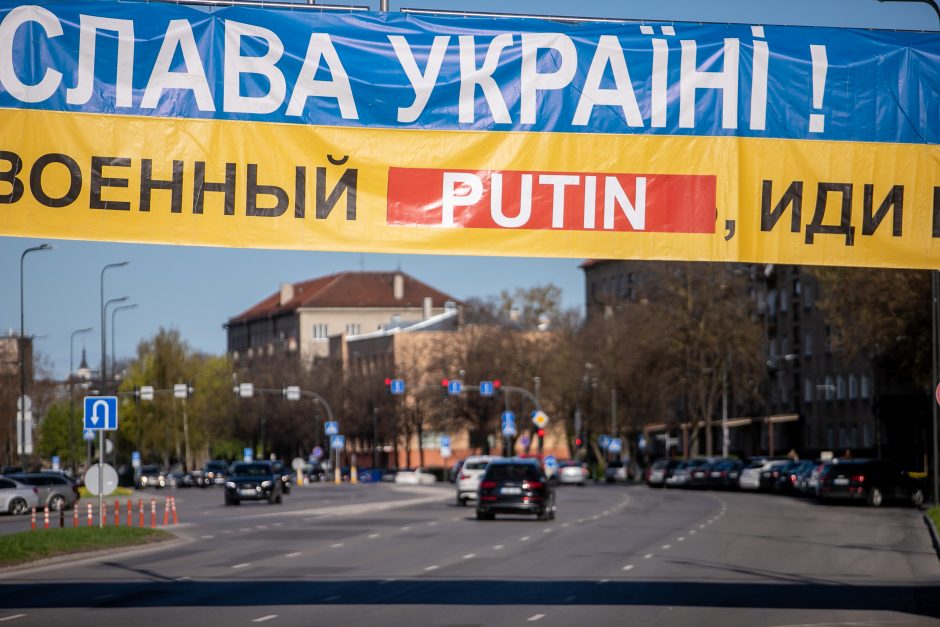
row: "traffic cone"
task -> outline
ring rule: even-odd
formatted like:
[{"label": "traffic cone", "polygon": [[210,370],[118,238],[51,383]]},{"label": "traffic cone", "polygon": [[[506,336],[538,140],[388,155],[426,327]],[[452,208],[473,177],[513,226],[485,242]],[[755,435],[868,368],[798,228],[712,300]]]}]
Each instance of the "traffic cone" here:
[{"label": "traffic cone", "polygon": [[177,511],[175,501],[175,496],[171,497],[171,505],[173,524],[178,524]]},{"label": "traffic cone", "polygon": [[34,506],[31,510],[31,529],[34,530],[36,529],[36,509]]}]

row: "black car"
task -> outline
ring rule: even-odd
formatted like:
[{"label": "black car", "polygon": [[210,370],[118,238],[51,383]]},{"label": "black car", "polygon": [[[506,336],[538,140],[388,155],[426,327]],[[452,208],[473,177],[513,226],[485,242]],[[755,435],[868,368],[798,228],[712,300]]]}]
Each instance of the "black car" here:
[{"label": "black car", "polygon": [[225,505],[237,505],[243,500],[266,500],[271,504],[282,503],[282,482],[280,476],[270,461],[257,461],[255,462],[239,462],[233,463],[225,483]]},{"label": "black car", "polygon": [[924,503],[924,485],[918,480],[914,479],[893,462],[886,460],[850,459],[848,460],[835,460],[824,468],[819,479],[818,497],[822,501],[833,499],[860,500],[865,501],[872,506],[878,507],[888,501],[906,502],[918,508]]},{"label": "black car", "polygon": [[272,463],[275,472],[278,476],[281,482],[281,486],[283,494],[289,494],[291,489],[294,475],[294,471],[280,460],[273,460]]},{"label": "black car", "polygon": [[203,472],[204,486],[219,485],[224,485],[229,468],[229,463],[223,460],[214,460],[208,462],[204,465]]},{"label": "black car", "polygon": [[745,464],[740,460],[732,459],[724,459],[711,466],[709,470],[706,483],[707,487],[714,489],[737,489],[740,473]]},{"label": "black car", "polygon": [[167,485],[167,477],[165,472],[161,471],[160,467],[156,465],[143,465],[140,469],[136,482],[138,489],[148,488],[146,487],[162,488]]},{"label": "black car", "polygon": [[648,469],[646,475],[646,482],[649,487],[663,487],[675,468],[680,464],[680,460],[670,459],[659,459],[652,464]]},{"label": "black car", "polygon": [[537,459],[510,458],[491,460],[481,478],[476,509],[476,519],[481,520],[492,520],[496,514],[534,514],[541,520],[552,520],[555,515],[555,493]]}]

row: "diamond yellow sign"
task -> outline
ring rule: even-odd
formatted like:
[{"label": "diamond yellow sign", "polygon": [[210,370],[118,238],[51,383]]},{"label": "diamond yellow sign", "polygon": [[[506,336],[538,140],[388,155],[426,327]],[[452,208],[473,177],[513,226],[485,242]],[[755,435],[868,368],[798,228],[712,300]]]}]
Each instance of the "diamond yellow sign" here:
[{"label": "diamond yellow sign", "polygon": [[545,426],[549,420],[548,416],[542,411],[538,410],[539,411],[534,412],[532,418],[533,423],[538,427],[541,428]]}]

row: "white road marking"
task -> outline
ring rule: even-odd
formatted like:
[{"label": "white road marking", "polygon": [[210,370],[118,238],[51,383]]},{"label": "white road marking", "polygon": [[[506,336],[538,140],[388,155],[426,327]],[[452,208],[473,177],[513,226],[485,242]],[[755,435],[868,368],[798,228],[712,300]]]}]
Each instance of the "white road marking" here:
[{"label": "white road marking", "polygon": [[608,510],[606,510],[602,513],[605,515],[609,515],[610,513],[610,511]]},{"label": "white road marking", "polygon": [[212,539],[215,537],[212,535],[202,535],[201,538],[206,539]]},{"label": "white road marking", "polygon": [[458,521],[461,520],[461,517],[454,517],[450,520],[454,521]]},{"label": "white road marking", "polygon": [[278,617],[278,615],[266,615],[252,620],[252,622],[257,623],[266,622],[266,621],[274,619]]},{"label": "white road marking", "polygon": [[628,571],[633,569],[634,567],[634,565],[630,564],[626,565],[621,569],[624,571]]},{"label": "white road marking", "polygon": [[274,522],[276,523],[272,523],[271,522],[272,526],[279,527],[283,526],[283,524],[279,522]]},{"label": "white road marking", "polygon": [[437,565],[432,565],[424,568],[425,571],[432,571],[437,569],[440,567]]},{"label": "white road marking", "polygon": [[696,534],[696,530],[692,529],[694,530],[689,530],[689,534],[692,535]]},{"label": "white road marking", "polygon": [[685,537],[679,537],[676,539],[680,542],[681,542],[685,541]]},{"label": "white road marking", "polygon": [[240,528],[239,531],[242,532],[248,532],[252,530],[249,528]]},{"label": "white road marking", "polygon": [[548,533],[552,532],[552,530],[551,528],[547,528],[542,530],[543,533]]},{"label": "white road marking", "polygon": [[411,527],[409,526],[405,526],[401,527],[402,532],[403,531],[407,531],[411,529]]},{"label": "white road marking", "polygon": [[667,544],[664,545],[663,544],[661,548],[664,550],[669,550],[671,547],[671,545]]},{"label": "white road marking", "polygon": [[231,566],[234,569],[239,569],[244,568],[250,566],[250,563],[242,563]]},{"label": "white road marking", "polygon": [[340,596],[331,596],[324,599],[323,598],[323,602],[329,602],[337,600],[341,598]]},{"label": "white road marking", "polygon": [[234,532],[231,530],[222,530],[222,533],[225,534],[230,534]]},{"label": "white road marking", "polygon": [[563,528],[567,528],[570,524],[571,523],[563,523],[562,526]]},{"label": "white road marking", "polygon": [[578,519],[577,522],[579,524],[583,523],[586,520],[584,519]]},{"label": "white road marking", "polygon": [[288,558],[292,558],[300,556],[303,553],[299,552],[291,552],[293,553],[289,553],[285,556]]},{"label": "white road marking", "polygon": [[472,553],[461,556],[464,559],[471,559],[476,557],[476,554]]},{"label": "white road marking", "polygon": [[176,581],[189,581],[191,578],[187,576],[182,576],[184,577],[179,577],[174,580]]},{"label": "white road marking", "polygon": [[495,550],[500,550],[504,548],[504,545],[494,545],[492,548]]},{"label": "white road marking", "polygon": [[13,620],[27,616],[27,614],[15,614],[17,615],[13,615],[5,617],[0,618],[0,622],[3,622]]},{"label": "white road marking", "polygon": [[699,529],[704,529],[705,527],[705,525],[704,524],[700,524],[699,527]]},{"label": "white road marking", "polygon": [[340,548],[344,546],[344,543],[336,543],[331,545],[331,548]]},{"label": "white road marking", "polygon": [[651,559],[654,555],[653,553],[649,553],[645,555],[644,554],[644,559]]},{"label": "white road marking", "polygon": [[381,534],[377,533],[373,533],[368,536],[370,539],[374,539],[380,537]]},{"label": "white road marking", "polygon": [[535,622],[543,618],[544,618],[545,614],[535,614],[527,619],[527,622]]},{"label": "white road marking", "polygon": [[268,525],[256,525],[256,528],[259,529],[263,530],[268,529]]},{"label": "white road marking", "polygon": [[427,524],[430,526],[434,526],[438,525],[438,523],[437,521],[433,521]]},{"label": "white road marking", "polygon": [[596,515],[592,517],[592,520],[598,520],[600,516]]},{"label": "white road marking", "polygon": [[530,537],[528,536],[523,536],[525,537],[521,537],[520,540],[522,542],[526,542],[530,540]]}]

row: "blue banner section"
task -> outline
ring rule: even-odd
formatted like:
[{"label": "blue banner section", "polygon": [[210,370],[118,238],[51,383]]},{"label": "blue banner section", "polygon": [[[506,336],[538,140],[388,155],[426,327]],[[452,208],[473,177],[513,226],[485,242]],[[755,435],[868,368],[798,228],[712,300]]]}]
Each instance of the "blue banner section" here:
[{"label": "blue banner section", "polygon": [[933,33],[745,25],[601,23],[573,24],[534,19],[508,18],[417,17],[395,13],[320,13],[316,11],[235,7],[212,9],[146,2],[46,2],[30,5],[0,0],[0,107],[158,117],[264,121],[293,124],[410,129],[524,131],[575,133],[722,136],[936,144],[940,138],[940,37]]}]

